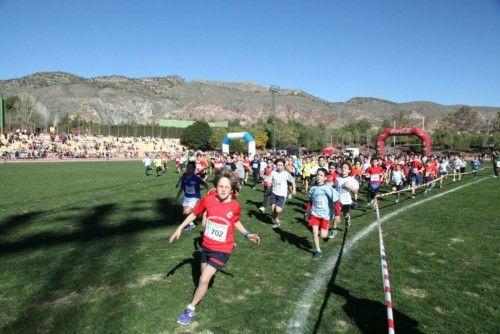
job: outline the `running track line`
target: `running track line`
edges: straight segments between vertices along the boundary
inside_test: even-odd
[[[307,285],[307,289],[303,293],[292,317],[289,319],[286,333],[295,333],[300,334],[304,333],[312,303],[316,294],[325,286],[327,280],[330,276],[335,265],[338,259],[338,254],[333,254],[326,259],[325,263],[320,269],[312,280]],[[409,205],[403,207],[382,217],[380,221],[381,223],[394,217],[403,212],[434,199],[459,190],[463,188],[490,178],[486,177],[472,182],[424,199]],[[353,238],[346,242],[343,252],[343,256],[346,256],[349,250],[376,228],[378,224],[376,220],[356,234]]]

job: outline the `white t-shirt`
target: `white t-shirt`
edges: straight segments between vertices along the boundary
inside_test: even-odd
[[[396,170],[392,172],[392,180],[393,184],[398,185],[402,184],[404,177],[404,173],[402,171],[398,171]]]
[[[150,158],[146,157],[142,160],[145,166],[146,167],[150,166],[152,162]]]
[[[362,166],[362,173],[364,174],[366,170],[370,167],[371,167],[371,163],[367,161],[368,162],[365,162]]]
[[[293,182],[294,180],[292,176],[291,176],[289,172],[284,170],[283,172],[272,171],[271,175],[272,185],[272,191],[275,195],[279,196],[283,196],[286,197],[288,192],[288,188],[287,181],[289,182]]]
[[[349,180],[349,182],[354,184],[355,183],[359,185],[358,181],[353,177],[352,176],[344,177],[339,176],[336,178],[335,187],[336,189],[339,194],[340,199],[340,203],[343,205],[349,205],[353,203],[350,192],[347,188],[343,187],[344,183],[348,180]]]
[[[310,173],[310,174],[314,176],[316,175],[318,170],[320,169],[318,168],[323,168],[327,170],[328,170],[328,166],[327,165],[323,166],[321,166],[318,164],[316,165],[315,165],[311,168]]]
[[[439,171],[444,173],[447,172],[449,166],[449,162],[448,160],[444,160],[440,163],[439,167]]]

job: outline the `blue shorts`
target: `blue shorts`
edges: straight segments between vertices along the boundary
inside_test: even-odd
[[[413,175],[415,176],[411,176],[411,181],[412,185],[413,183],[417,185],[419,185],[423,183],[423,179],[422,175]]]
[[[273,193],[271,193],[270,198],[270,203],[275,205],[281,208],[284,208],[286,197],[284,196],[280,196]]]

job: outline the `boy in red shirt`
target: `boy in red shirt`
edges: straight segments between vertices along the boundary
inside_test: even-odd
[[[367,193],[367,201],[370,202],[366,205],[369,207],[373,206],[374,199],[376,195],[379,190],[384,178],[384,169],[377,164],[377,159],[373,158],[371,162],[371,167],[367,168],[365,172],[365,176],[369,179],[369,183]]]
[[[231,198],[232,191],[237,188],[237,181],[232,173],[226,171],[217,176],[215,182],[217,191],[217,195],[205,196],[197,205],[194,210],[178,227],[169,239],[171,243],[180,237],[184,228],[196,218],[206,212],[207,214],[205,230],[202,239],[201,274],[197,288],[191,301],[180,316],[177,319],[177,323],[184,325],[188,325],[195,314],[195,308],[207,292],[209,283],[218,270],[221,270],[228,261],[235,244],[233,234],[234,228],[241,232],[247,239],[257,244],[260,244],[260,237],[256,234],[251,233],[244,228],[240,221],[241,209],[239,203]]]

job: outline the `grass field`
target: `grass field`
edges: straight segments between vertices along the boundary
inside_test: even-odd
[[[179,204],[173,202],[178,175],[170,170],[162,177],[144,176],[141,162],[74,162],[76,163],[0,164],[0,331],[6,333],[54,332],[117,333],[274,333],[293,331],[294,314],[300,313],[305,291],[315,278],[319,285],[311,296],[309,313],[303,315],[307,320],[300,331],[307,333],[387,333],[385,308],[379,261],[378,235],[375,230],[356,240],[375,219],[374,213],[364,208],[353,211],[353,226],[322,246],[324,255],[320,261],[312,261],[312,238],[302,219],[305,197],[300,195],[287,203],[281,229],[272,230],[270,216],[256,212],[263,191],[244,188],[239,200],[243,207],[242,223],[251,231],[261,234],[262,244],[256,247],[237,234],[237,246],[225,270],[217,274],[192,323],[184,328],[174,322],[192,297],[199,272],[199,228],[170,245],[167,238],[182,220]],[[500,315],[497,304],[500,299],[499,180],[485,176],[492,170],[486,170],[477,180],[470,177],[455,183],[448,181],[443,188],[412,200],[403,195],[401,203],[395,204],[392,198],[380,202],[382,216],[400,210],[394,217],[385,221],[383,227],[392,285],[396,333],[500,333]],[[464,185],[464,187],[406,210],[408,205]]]

